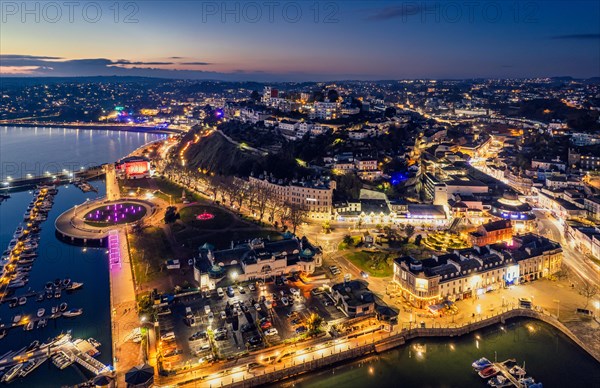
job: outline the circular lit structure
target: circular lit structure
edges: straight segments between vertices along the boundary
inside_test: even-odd
[[[196,216],[196,220],[203,221],[207,221],[213,219],[215,216],[212,214],[205,211],[206,212],[201,213]]]
[[[137,203],[129,202],[119,202],[100,206],[93,209],[84,215],[84,222],[94,225],[114,225],[125,224],[137,221],[144,217],[147,211],[145,206]]]
[[[519,200],[517,194],[510,190],[506,190],[503,197],[492,203],[491,212],[494,216],[508,220],[519,221],[526,221],[533,220],[536,218],[532,211],[532,209],[530,205]]]

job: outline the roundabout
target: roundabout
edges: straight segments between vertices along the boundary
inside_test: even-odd
[[[118,230],[155,214],[156,206],[151,202],[143,200],[127,198],[110,201],[104,198],[96,201],[90,201],[72,208],[58,216],[55,222],[56,236],[62,240],[69,243],[79,245],[103,245],[106,238],[111,230]]]

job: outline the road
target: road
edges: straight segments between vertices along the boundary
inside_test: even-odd
[[[591,284],[597,284],[600,280],[600,270],[597,265],[591,261],[581,253],[575,251],[565,239],[562,231],[562,227],[557,219],[547,216],[545,211],[533,210],[538,220],[542,225],[539,230],[540,234],[545,235],[549,238],[560,243],[563,249],[563,257],[564,263],[570,267],[580,278]]]

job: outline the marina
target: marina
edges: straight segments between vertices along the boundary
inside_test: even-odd
[[[98,348],[101,344],[92,337],[86,340],[80,339],[73,339],[70,333],[66,333],[60,335],[46,343],[40,345],[39,341],[32,342],[28,347],[15,351],[10,351],[1,356],[0,361],[0,382],[8,383],[17,378],[21,378],[25,377],[50,358],[58,369],[63,370],[74,363],[78,364],[96,376],[105,373],[111,373],[111,368],[105,365],[94,357],[100,354]]]

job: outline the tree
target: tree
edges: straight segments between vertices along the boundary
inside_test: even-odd
[[[353,244],[353,240],[351,236],[349,235],[345,235],[342,241],[345,245],[350,246]]]
[[[307,209],[303,206],[299,204],[287,203],[286,208],[286,212],[285,219],[289,221],[292,226],[292,233],[296,233],[297,227],[306,221],[308,214]]]
[[[335,102],[338,100],[339,96],[338,92],[334,89],[330,89],[329,91],[328,89],[327,98],[328,98],[330,102]]]
[[[384,114],[386,118],[390,118],[395,116],[396,114],[396,109],[392,107],[388,107],[387,109],[386,107]]]
[[[311,336],[315,336],[319,334],[322,330],[320,329],[324,322],[324,319],[320,316],[314,313],[312,313],[309,317],[306,322],[308,330],[309,335]]]
[[[421,244],[422,236],[420,233],[415,239],[415,245],[420,246]]]
[[[262,220],[266,211],[269,200],[274,194],[272,190],[269,188],[260,184],[255,184],[253,189],[255,193],[254,199],[260,222]]]
[[[276,228],[279,224],[274,220],[276,219],[276,215],[281,213],[284,209],[284,204],[280,199],[275,196],[273,196],[268,200],[267,205],[267,209],[268,221],[270,222],[274,222]]]
[[[409,238],[414,234],[415,230],[415,229],[414,225],[408,224],[407,226],[406,224],[405,232],[407,239],[411,239]]]
[[[324,233],[326,233],[327,234],[331,232],[331,227],[330,222],[331,221],[327,220],[323,222],[322,226]]]
[[[579,293],[586,298],[586,305],[584,306],[584,310],[588,306],[590,299],[597,295],[599,290],[597,286],[593,284],[583,280],[583,284],[579,287]]]
[[[261,99],[261,97],[257,90],[253,90],[250,98],[256,102],[260,101]]]

